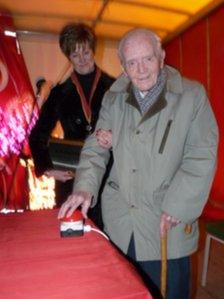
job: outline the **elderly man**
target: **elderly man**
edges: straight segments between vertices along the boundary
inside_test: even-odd
[[[111,240],[145,272],[148,278],[149,287],[154,298],[160,298],[159,290],[160,284],[160,234],[168,231],[168,278],[167,299],[189,299],[190,285],[190,255],[197,249],[198,237],[198,228],[197,219],[200,215],[208,196],[215,170],[218,133],[216,122],[203,86],[196,82],[183,78],[178,71],[164,64],[165,53],[162,49],[159,37],[147,29],[136,29],[127,33],[122,39],[119,45],[119,55],[124,72],[105,95],[97,124],[96,130],[102,129],[109,133],[107,137],[98,140],[97,134],[91,135],[87,140],[82,152],[73,191],[61,208],[58,217],[69,215],[80,205],[86,218],[88,209],[96,204],[97,195],[109,156],[110,138],[112,133],[112,149],[114,157],[114,163],[107,181],[102,198],[102,210],[105,229]],[[186,224],[191,224],[192,229],[190,234],[185,234],[184,229]]]

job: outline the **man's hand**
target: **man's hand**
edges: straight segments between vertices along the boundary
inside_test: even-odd
[[[176,219],[176,218],[171,216],[166,213],[162,213],[160,223],[160,233],[162,237],[164,237],[167,231],[171,229],[181,222],[180,220]]]
[[[74,173],[70,171],[54,170],[47,170],[49,171],[45,171],[44,175],[48,176],[49,177],[53,177],[54,179],[62,182],[67,182],[65,181],[70,180],[74,178]]]
[[[80,206],[81,206],[81,211],[85,219],[86,217],[87,219],[87,213],[89,208],[91,204],[92,194],[88,192],[82,191],[77,191],[70,195],[66,201],[61,207],[58,214],[58,219],[65,217],[65,216],[70,217],[76,209]]]
[[[112,146],[112,134],[111,130],[108,130],[98,129],[95,134],[95,135],[97,139],[98,144],[102,147],[108,149],[110,149]]]

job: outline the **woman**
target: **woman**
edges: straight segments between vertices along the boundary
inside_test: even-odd
[[[42,107],[40,117],[29,138],[30,146],[34,162],[36,175],[40,176],[44,174],[64,183],[56,192],[56,196],[57,206],[60,206],[72,189],[72,173],[66,170],[55,170],[49,154],[48,141],[57,121],[60,121],[64,132],[64,139],[72,139],[84,141],[87,136],[93,132],[98,117],[99,111],[104,93],[110,86],[113,83],[114,79],[102,71],[95,63],[94,56],[96,45],[96,38],[94,33],[89,26],[82,24],[71,24],[64,27],[60,34],[59,41],[60,47],[65,56],[69,59],[73,66],[74,70],[70,77],[64,82],[55,86],[52,90],[49,97]]]

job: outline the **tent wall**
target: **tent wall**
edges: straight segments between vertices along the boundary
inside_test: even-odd
[[[220,132],[220,141],[218,153],[218,167],[210,196],[211,200],[220,201],[224,202],[224,119],[224,104],[223,97],[224,75],[224,36],[223,32],[224,26],[224,4],[221,7],[205,18],[196,24],[188,30],[167,44],[165,48],[167,56],[166,59],[167,63],[175,66],[181,70],[183,74],[190,78],[195,79],[203,83],[207,89],[210,100],[217,119]]]

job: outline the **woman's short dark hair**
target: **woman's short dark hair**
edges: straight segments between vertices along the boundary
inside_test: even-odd
[[[94,32],[90,26],[81,23],[77,24],[76,23],[73,23],[66,25],[62,30],[59,37],[59,44],[62,51],[69,59],[70,54],[75,51],[77,43],[82,45],[88,44],[93,51],[94,52],[95,52],[96,42],[96,37]]]

